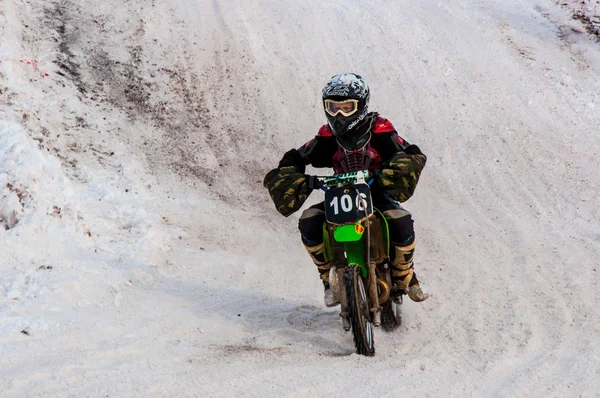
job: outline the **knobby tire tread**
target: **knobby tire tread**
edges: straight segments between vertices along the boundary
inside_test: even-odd
[[[382,310],[382,315],[381,319],[382,323],[382,328],[387,332],[392,332],[398,328],[401,324],[401,319],[399,319],[395,316],[393,308],[392,300],[391,299],[384,303]]]
[[[346,270],[346,275],[347,293],[352,330],[355,346],[358,354],[368,356],[372,356],[375,354],[374,343],[374,339],[372,352],[369,348],[366,341],[366,331],[361,321],[361,311],[360,307],[358,286],[356,278],[359,278],[358,273],[358,269],[355,267],[348,267]]]

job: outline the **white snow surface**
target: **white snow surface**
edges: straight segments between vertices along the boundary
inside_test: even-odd
[[[2,0],[0,8],[0,395],[17,397],[234,396],[328,397],[335,396],[488,397],[600,397],[600,45],[572,15],[567,3],[550,0],[365,1],[157,0]],[[423,303],[405,302],[402,328],[391,334],[376,330],[376,357],[355,355],[351,334],[343,332],[336,310],[324,308],[317,271],[302,247],[296,227],[299,213],[285,219],[276,213],[261,180],[287,150],[307,142],[325,122],[319,93],[330,76],[344,72],[361,73],[371,88],[371,109],[390,119],[401,135],[429,155],[416,195],[404,205],[413,213],[417,235],[416,270],[431,298]],[[305,207],[322,198],[315,192]]]

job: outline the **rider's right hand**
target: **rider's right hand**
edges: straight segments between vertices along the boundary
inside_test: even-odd
[[[307,175],[306,176],[307,180],[308,188],[312,190],[316,189],[320,189],[323,185],[323,181],[318,178],[317,176]]]

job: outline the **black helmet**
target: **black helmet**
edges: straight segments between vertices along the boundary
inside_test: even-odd
[[[353,129],[360,125],[363,120],[367,117],[370,94],[368,86],[361,76],[353,73],[345,73],[333,76],[323,90],[323,104],[327,119],[332,132],[336,137],[341,138],[348,134],[352,134]]]

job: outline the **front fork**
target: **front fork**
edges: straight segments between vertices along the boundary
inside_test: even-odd
[[[371,320],[374,326],[380,326],[381,322],[381,313],[375,262],[370,259],[367,267],[364,263],[363,244],[361,241],[355,241],[353,242],[344,242],[344,246],[348,267],[359,267],[361,276],[366,282],[366,288],[369,299],[371,316]],[[343,321],[344,330],[350,330],[350,323],[348,315],[348,299],[354,299],[347,296],[345,273],[345,267],[338,267],[336,271],[339,283],[339,288],[341,308],[341,314]]]

